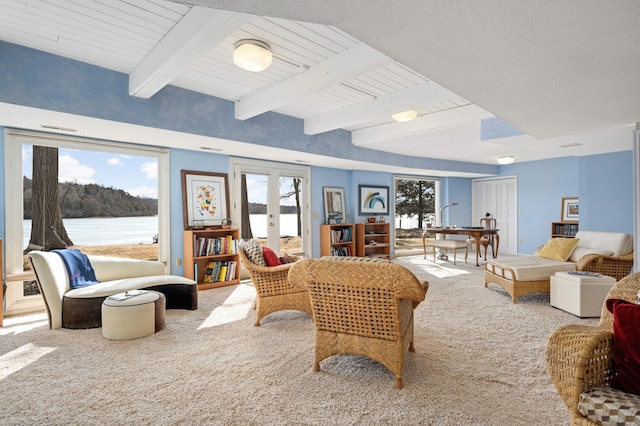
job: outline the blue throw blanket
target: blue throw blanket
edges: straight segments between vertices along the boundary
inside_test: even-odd
[[[95,276],[95,273],[87,256],[77,249],[66,249],[62,250],[51,250],[61,256],[67,270],[71,289],[86,287],[99,283]]]

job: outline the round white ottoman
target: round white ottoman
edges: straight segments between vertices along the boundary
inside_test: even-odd
[[[117,296],[105,298],[101,308],[102,324],[102,333],[105,338],[115,340],[135,339],[151,335],[165,328],[165,312],[166,300],[163,293],[147,290],[140,294],[121,300]]]

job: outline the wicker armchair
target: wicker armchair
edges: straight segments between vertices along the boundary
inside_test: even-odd
[[[394,388],[402,388],[403,369],[406,350],[414,352],[413,310],[424,298],[429,283],[419,281],[407,268],[385,261],[349,257],[341,258],[326,257],[319,259],[304,259],[296,262],[289,272],[290,281],[307,289],[311,296],[316,333],[314,371],[320,371],[320,361],[336,354],[352,354],[366,356],[384,365],[396,376]]]
[[[241,248],[238,251],[242,263],[247,270],[255,288],[257,294],[254,309],[256,309],[256,317],[255,326],[259,326],[262,318],[271,313],[283,310],[299,310],[311,314],[312,312],[309,295],[308,291],[300,288],[292,286],[288,280],[288,272],[295,263],[290,263],[277,266],[260,266],[250,261]]]
[[[577,324],[562,326],[553,333],[547,342],[546,359],[547,367],[552,380],[563,401],[569,410],[571,418],[571,425],[592,425],[597,424],[584,417],[578,409],[580,395],[585,391],[594,387],[608,386],[614,374],[612,366],[613,315],[606,309],[606,301],[602,309],[601,319],[597,326],[589,326]],[[622,299],[635,302],[640,288],[640,273],[634,273],[620,280],[609,292],[606,299]]]
[[[633,267],[634,261],[634,252],[621,256],[606,256],[595,254],[589,254],[581,257],[576,264],[576,270],[581,271],[586,271],[599,273],[613,277],[617,280],[620,280],[629,275]]]

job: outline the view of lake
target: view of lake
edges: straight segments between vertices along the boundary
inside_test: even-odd
[[[158,232],[158,220],[156,216],[145,217],[95,218],[85,218],[63,219],[67,232],[74,244],[91,246],[96,245],[148,244],[153,243],[153,238]],[[267,234],[267,215],[251,215],[250,219],[253,235],[257,238],[265,238]],[[297,236],[296,214],[284,214],[280,216],[281,222],[281,235],[288,236]],[[31,220],[23,220],[23,247],[28,246],[31,230]],[[396,219],[396,227],[406,228],[415,227],[417,220],[404,217],[401,221]]]
[[[90,246],[97,245],[142,244],[148,244],[153,243],[153,238],[158,232],[158,219],[155,215],[148,217],[93,218],[83,218],[63,219],[68,235],[75,245],[86,245]],[[23,220],[23,247],[27,247],[31,233],[31,220]]]
[[[75,245],[85,245],[89,246],[100,245],[147,244],[153,243],[153,237],[158,234],[158,220],[157,216],[145,217],[95,218],[76,218],[63,220],[68,234]],[[250,220],[253,233],[255,237],[267,237],[267,215],[251,215]],[[296,214],[283,214],[281,218],[281,230],[283,235],[292,236],[297,235]],[[31,233],[31,220],[23,220],[23,247],[27,247]]]

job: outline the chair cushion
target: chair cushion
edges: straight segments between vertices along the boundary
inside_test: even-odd
[[[519,281],[529,281],[547,279],[557,272],[566,272],[575,270],[575,264],[573,263],[549,259],[534,255],[520,255],[522,256],[508,257],[500,259],[493,259],[487,262],[495,266],[495,271],[498,275],[504,273],[505,278],[509,279],[513,279],[510,272],[503,268],[511,268],[515,275],[515,279]]]
[[[294,257],[293,257],[286,253],[279,257],[280,264],[286,264],[295,262],[298,259]]]
[[[248,259],[253,263],[259,266],[267,266],[264,258],[262,249],[259,243],[255,239],[251,239],[247,241],[241,240],[240,242],[240,246],[243,251]]]
[[[277,254],[272,249],[268,247],[264,247],[263,249],[263,253],[264,262],[265,260],[267,266],[277,266],[282,264]]]
[[[606,302],[607,309],[614,315],[613,330],[613,363],[616,373],[611,382],[611,386],[620,390],[640,395],[640,305],[621,299],[607,299]]]
[[[613,256],[613,251],[594,248],[588,247],[583,247],[578,243],[570,256],[569,261],[576,262],[576,263],[584,256],[590,254],[595,254],[605,256]]]
[[[623,233],[596,231],[585,231],[581,230],[576,233],[576,238],[581,239],[577,247],[590,247],[605,250],[609,250],[613,252],[613,256],[622,256],[630,253],[633,249],[633,237],[629,234]]]
[[[605,425],[629,425],[638,424],[638,418],[640,418],[640,396],[628,393],[609,387],[595,387],[590,390],[583,392],[580,396],[578,404],[578,409],[581,414],[588,419],[598,424]]]
[[[552,238],[538,251],[538,256],[550,259],[562,261],[567,261],[579,240],[576,238]]]

